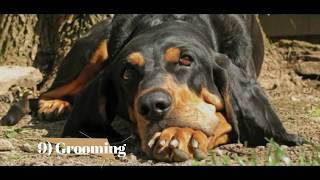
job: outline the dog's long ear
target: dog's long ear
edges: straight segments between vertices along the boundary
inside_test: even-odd
[[[115,116],[113,108],[116,104],[115,100],[116,98],[115,91],[110,75],[113,70],[114,58],[109,55],[107,59],[102,59],[103,65],[99,66],[92,65],[87,71],[83,70],[83,77],[90,76],[91,71],[98,71],[95,69],[100,69],[98,74],[75,95],[73,102],[73,109],[66,122],[62,136],[66,136],[79,137],[83,136],[98,137],[110,137],[114,136],[115,139],[122,138],[112,129],[110,125]],[[95,26],[90,34],[86,36],[87,40],[82,42],[85,44],[92,43],[97,44],[104,38],[108,39],[112,37],[110,32],[112,24],[108,24],[106,22]],[[109,41],[102,41],[102,43],[106,43],[108,45],[102,46],[101,52],[106,51],[108,55],[111,46]],[[97,55],[99,55],[101,49],[97,49]],[[83,53],[84,53],[90,50],[83,49]],[[70,69],[65,69],[65,71],[70,71]],[[100,56],[96,57],[100,59]]]
[[[237,140],[252,146],[264,144],[267,142],[265,138],[272,138],[277,142],[281,144],[294,145],[303,143],[303,139],[295,135],[287,133],[280,120],[268,100],[265,94],[254,78],[250,77],[246,72],[233,64],[229,58],[225,56],[222,56],[217,59],[215,67],[213,71],[218,86],[223,96],[225,103],[225,109],[227,117],[233,127],[233,138]]]
[[[116,104],[115,99],[114,88],[109,77],[110,69],[107,67],[91,82],[75,97],[72,111],[66,122],[62,136],[80,137],[84,136],[95,137],[111,137],[118,141],[121,137],[111,128],[110,124],[114,118],[115,114],[112,106]]]

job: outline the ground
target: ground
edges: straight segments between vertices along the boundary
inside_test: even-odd
[[[64,121],[54,122],[44,122],[38,121],[36,117],[29,115],[23,118],[23,120],[14,126],[0,126],[0,140],[5,141],[4,150],[0,151],[0,165],[33,165],[37,166],[46,165],[93,165],[99,166],[118,165],[192,165],[196,166],[201,165],[320,165],[320,93],[319,82],[316,78],[310,79],[297,75],[294,70],[294,66],[301,56],[305,54],[315,53],[320,51],[320,46],[290,41],[281,41],[273,44],[267,51],[264,65],[260,76],[258,80],[268,96],[270,101],[278,113],[285,127],[290,133],[294,133],[303,137],[311,143],[294,147],[280,146],[271,140],[269,144],[253,148],[249,148],[241,144],[235,144],[223,145],[211,151],[207,159],[200,161],[191,160],[181,163],[161,163],[148,160],[142,155],[137,152],[137,147],[135,144],[135,138],[129,135],[123,126],[115,125],[127,138],[125,141],[129,146],[129,150],[126,158],[122,159],[108,159],[94,155],[89,156],[73,155],[54,155],[48,156],[37,153],[37,144],[44,141],[45,137],[59,137],[63,127]],[[0,100],[0,116],[1,118],[8,109],[11,102]]]

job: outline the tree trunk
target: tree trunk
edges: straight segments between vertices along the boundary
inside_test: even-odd
[[[45,91],[50,85],[55,76],[55,73],[60,62],[70,49],[76,40],[87,32],[91,26],[101,21],[113,17],[108,14],[89,15],[85,14],[38,14],[40,15],[32,14],[4,14],[0,16],[0,65],[9,65],[32,66],[38,68],[44,74],[44,79],[39,88]]]
[[[9,14],[2,14],[0,17],[0,65],[13,65],[27,66],[32,65],[32,61],[35,57],[37,52],[39,41],[39,36],[35,31],[35,27],[38,21],[37,15]]]
[[[257,20],[259,25],[262,32],[262,33],[264,44],[266,54],[270,53],[271,50],[272,52],[272,46],[268,38],[267,37],[267,36],[264,31],[262,25],[261,25],[259,17],[257,17]]]

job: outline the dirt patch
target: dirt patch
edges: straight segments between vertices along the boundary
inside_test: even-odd
[[[201,165],[320,165],[320,92],[317,85],[317,80],[305,78],[296,74],[294,70],[294,63],[307,54],[320,52],[320,46],[318,45],[295,41],[280,41],[272,45],[271,51],[266,52],[266,56],[262,71],[258,81],[265,90],[271,102],[278,113],[285,127],[289,132],[298,134],[312,143],[294,147],[280,146],[272,141],[266,146],[259,146],[255,148],[248,148],[241,144],[232,144],[221,146],[211,151],[209,156],[206,160],[198,161],[192,160],[181,163],[158,163],[147,159],[142,155],[138,153],[137,141],[127,129],[129,125],[123,126],[115,125],[125,138],[127,137],[125,141],[128,145],[128,153],[126,158],[122,159],[109,160],[95,155],[88,156],[72,155],[63,156],[54,154],[50,156],[42,155],[37,152],[37,147],[38,143],[44,141],[44,137],[59,137],[65,121],[53,122],[39,122],[36,117],[26,116],[23,120],[13,127],[4,126],[0,126],[0,138],[4,139],[12,144],[13,148],[5,151],[0,151],[0,165],[33,165],[37,166],[48,165],[94,165],[98,166],[117,165]],[[11,102],[0,101],[0,118],[8,109]],[[124,124],[123,121],[118,123]]]

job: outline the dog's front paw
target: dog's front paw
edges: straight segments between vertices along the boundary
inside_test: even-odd
[[[56,121],[64,119],[71,110],[71,105],[66,101],[55,99],[53,100],[40,100],[39,102],[38,117],[41,120],[52,121]]]
[[[203,159],[207,156],[208,150],[207,151],[208,145],[208,138],[203,132],[195,130],[188,128],[170,127],[160,132],[155,133],[154,135],[148,143],[149,150],[148,153],[155,159],[159,161],[174,162],[179,162],[194,158],[197,159]]]

